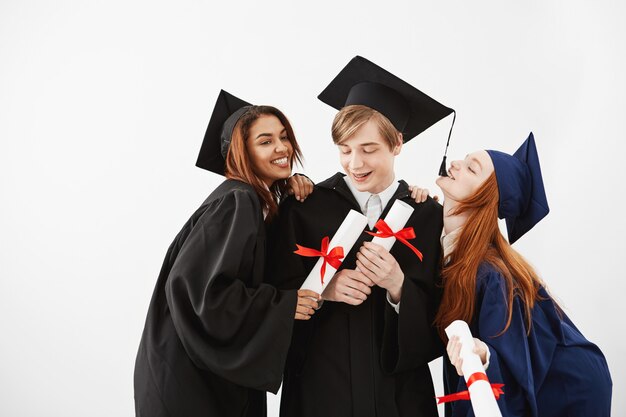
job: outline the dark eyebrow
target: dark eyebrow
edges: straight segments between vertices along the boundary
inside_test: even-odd
[[[261,133],[254,139],[258,139],[264,137],[272,137],[272,134],[270,133]],[[279,134],[280,135],[281,135],[286,132],[286,128],[283,128]]]

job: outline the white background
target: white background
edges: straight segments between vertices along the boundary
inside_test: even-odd
[[[608,359],[614,382],[613,415],[625,415],[626,345],[623,335],[624,287],[623,143],[626,82],[624,3],[615,1],[502,1],[390,2],[346,1],[320,2],[98,1],[0,1],[0,416],[133,416],[132,378],[134,361],[150,298],[166,249],[188,217],[221,179],[193,166],[217,93],[221,87],[253,103],[277,105],[291,119],[306,157],[305,171],[317,182],[340,169],[329,131],[334,112],[315,97],[354,54],[364,55],[459,112],[449,155],[455,159],[479,148],[493,148],[513,152],[531,130],[535,133],[551,208],[550,216],[514,246],[534,263],[571,318],[588,338],[598,344]],[[406,145],[396,164],[398,176],[437,192],[434,181],[451,118],[446,119]],[[277,416],[278,398],[269,395],[270,416]],[[440,370],[433,373],[440,394]]]

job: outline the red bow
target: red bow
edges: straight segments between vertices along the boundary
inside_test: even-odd
[[[324,261],[320,273],[322,286],[324,283],[324,277],[327,263],[336,269],[340,267],[342,258],[344,257],[344,252],[341,246],[334,247],[330,252],[328,252],[329,242],[329,237],[327,236],[322,239],[320,251],[311,248],[307,248],[296,244],[298,250],[293,252],[299,255],[309,257],[323,257]]]
[[[397,232],[393,232],[389,226],[383,219],[379,219],[375,225],[375,227],[379,231],[376,233],[365,231],[370,235],[383,238],[394,237],[401,242],[410,248],[417,256],[422,262],[423,256],[421,252],[407,241],[409,239],[414,239],[416,236],[413,228],[409,227],[402,229]]]
[[[437,397],[438,401],[438,404],[460,400],[470,400],[470,395],[468,390],[440,397]],[[481,380],[489,382],[489,381],[485,373],[478,372],[473,374],[468,378],[467,385],[468,389],[475,381]],[[496,400],[498,400],[501,394],[505,394],[502,388],[505,384],[490,384]]]

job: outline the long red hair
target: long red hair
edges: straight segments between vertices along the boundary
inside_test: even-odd
[[[285,115],[275,107],[262,105],[264,106],[253,106],[244,113],[237,122],[233,131],[231,142],[226,158],[225,177],[235,179],[250,184],[255,190],[260,199],[262,204],[268,211],[266,219],[268,221],[277,213],[278,203],[286,190],[288,179],[282,179],[274,182],[268,189],[265,184],[254,171],[246,145],[248,140],[251,127],[256,120],[263,115],[271,115],[276,116],[284,127],[293,150],[289,162],[292,169],[294,162],[301,164],[302,154],[291,125]]]
[[[493,172],[490,177],[484,182],[474,195],[459,204],[451,214],[467,213],[468,217],[460,232],[453,250],[442,269],[443,296],[441,304],[435,318],[435,322],[442,340],[446,340],[444,330],[451,322],[458,319],[471,323],[475,310],[475,294],[477,271],[482,262],[488,262],[501,273],[505,281],[508,311],[505,326],[498,335],[503,333],[510,327],[514,297],[519,297],[524,309],[527,328],[530,332],[532,307],[539,298],[538,291],[542,283],[532,267],[519,253],[515,251],[501,233],[497,222],[499,196],[496,176]]]

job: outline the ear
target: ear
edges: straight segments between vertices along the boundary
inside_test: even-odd
[[[400,154],[402,146],[403,146],[403,137],[402,133],[398,133],[398,145],[397,145],[393,148],[393,152],[394,156],[396,156]]]

